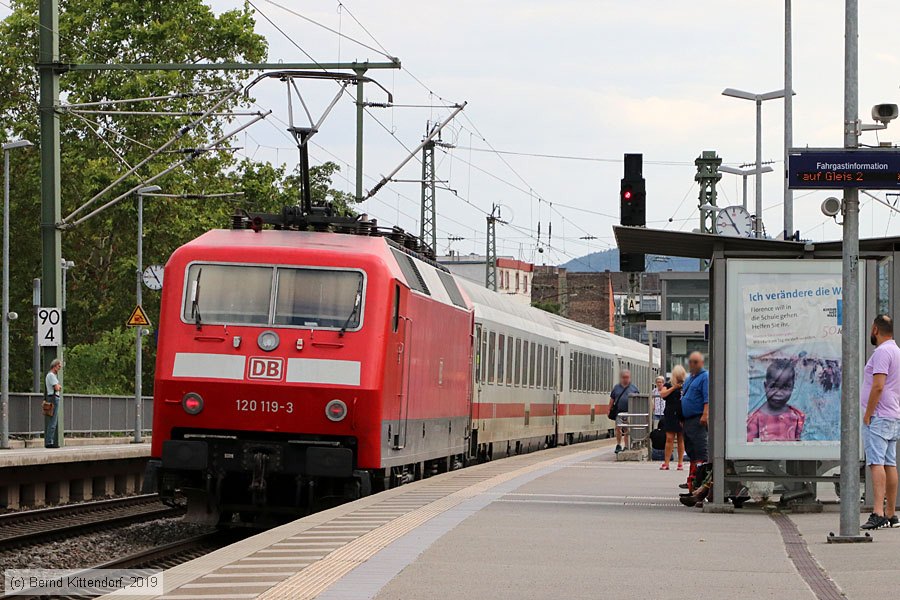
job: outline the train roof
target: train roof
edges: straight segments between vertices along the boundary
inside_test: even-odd
[[[476,312],[493,320],[518,326],[537,333],[569,339],[587,348],[602,349],[626,357],[644,361],[648,358],[648,347],[638,342],[521,303],[464,278],[456,276],[456,281],[476,305]],[[654,361],[658,363],[659,351],[654,348]]]
[[[325,232],[281,230],[266,230],[255,232],[249,229],[215,229],[206,232],[183,246],[190,249],[205,248],[248,247],[275,247],[356,252],[363,251],[385,255],[388,247],[383,237],[343,235]]]

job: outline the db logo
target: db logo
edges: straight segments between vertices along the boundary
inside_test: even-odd
[[[274,358],[252,357],[249,362],[248,377],[250,379],[268,380],[281,381],[283,374],[283,358]]]

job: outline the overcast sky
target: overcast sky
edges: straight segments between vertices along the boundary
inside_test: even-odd
[[[446,116],[441,99],[469,104],[443,137],[459,148],[438,154],[438,176],[458,193],[438,191],[439,248],[446,251],[449,235],[466,238],[452,244],[460,252],[484,251],[485,212],[496,202],[513,227],[499,227],[500,252],[554,264],[613,244],[611,226],[618,221],[618,190],[623,152],[644,153],[649,226],[689,230],[699,226],[693,160],[704,150],[716,150],[725,163],[735,165],[754,160],[754,103],[720,95],[725,86],[760,92],[783,88],[783,1],[560,0],[344,1],[343,10],[337,1],[276,0],[284,6],[376,48],[382,47],[402,61],[403,71],[369,71],[402,104],[434,104],[436,108],[371,109],[393,136],[367,115],[365,154],[366,189],[401,161],[420,140],[428,120]],[[794,0],[794,145],[838,146],[842,143],[843,57],[843,1]],[[871,104],[900,101],[900,54],[895,43],[900,4],[895,0],[866,0],[860,3],[860,115],[868,122]],[[291,37],[290,41],[258,14],[257,30],[269,40],[269,61],[305,61],[299,46],[319,61],[383,59],[378,53],[323,30],[264,0],[253,2]],[[254,90],[260,105],[276,112],[239,139],[247,155],[295,166],[296,152],[282,131],[287,117],[284,87],[273,81]],[[763,156],[777,171],[764,177],[764,225],[773,236],[782,230],[782,100],[763,104]],[[354,106],[346,97],[328,118],[312,148],[313,161],[337,160],[344,170],[336,186],[353,190]],[[383,222],[417,231],[420,187],[413,182],[388,185],[365,208]],[[795,225],[806,238],[839,239],[842,230],[818,211],[826,192],[796,192]],[[900,215],[863,197],[861,236],[900,235]],[[303,86],[312,113],[320,113],[336,90],[334,83],[315,82]],[[726,174],[720,185],[720,206],[741,203],[740,178]],[[598,160],[570,160],[504,155],[507,164],[490,151],[478,132],[500,151],[576,156]],[[420,179],[421,164],[415,159],[397,177]],[[242,0],[211,0],[217,12],[242,5]],[[893,126],[880,140],[900,139],[900,122]],[[384,94],[369,85],[367,99],[383,102]],[[538,222],[546,252],[536,255]],[[553,236],[548,248],[546,233],[551,222]],[[875,135],[868,132],[863,140],[875,143]],[[374,38],[352,19],[351,12]]]

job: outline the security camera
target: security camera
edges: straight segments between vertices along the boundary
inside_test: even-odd
[[[874,120],[886,125],[891,121],[898,118],[898,104],[878,104],[872,107],[872,117]]]
[[[821,212],[826,216],[835,218],[841,212],[842,206],[842,201],[835,197],[828,197],[821,203]]]

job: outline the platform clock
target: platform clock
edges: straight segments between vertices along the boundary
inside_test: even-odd
[[[753,234],[753,219],[747,210],[741,206],[731,206],[721,209],[718,213],[715,220],[716,232],[720,235],[736,237],[751,237]]]
[[[143,283],[151,290],[160,290],[163,285],[164,267],[160,265],[151,265],[144,270],[142,276]]]

